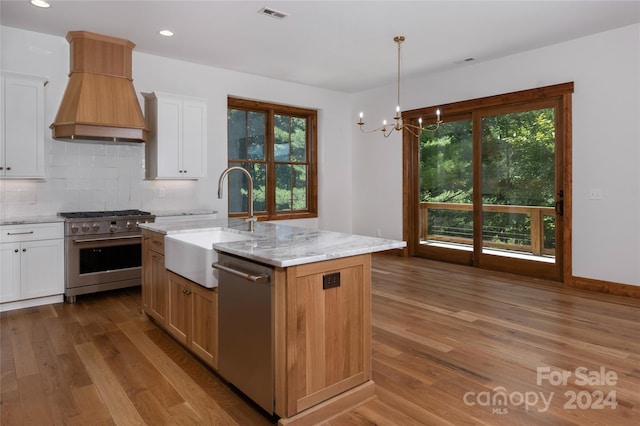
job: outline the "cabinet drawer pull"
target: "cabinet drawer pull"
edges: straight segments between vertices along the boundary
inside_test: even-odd
[[[35,232],[33,231],[28,231],[26,232],[7,232],[7,235],[27,235],[32,234]]]

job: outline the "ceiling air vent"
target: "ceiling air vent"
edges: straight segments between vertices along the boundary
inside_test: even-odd
[[[458,61],[454,61],[453,64],[458,65],[475,61],[477,59],[473,57],[469,57]]]
[[[258,11],[258,13],[263,15],[272,17],[273,18],[282,19],[290,15],[287,15],[289,14],[283,12],[272,9],[270,8],[264,7]]]

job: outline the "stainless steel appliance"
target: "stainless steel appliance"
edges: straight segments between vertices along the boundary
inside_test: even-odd
[[[252,262],[223,253],[218,253],[218,262],[212,265],[218,270],[219,358],[219,374],[236,387],[270,414],[274,413],[275,378],[274,374],[274,350],[272,298],[273,287],[271,281],[273,269],[268,266]]]
[[[136,210],[65,212],[58,215],[65,218],[65,257],[66,261],[65,284],[66,302],[74,303],[77,295],[132,286],[141,284],[141,267],[142,263],[141,232],[137,223],[153,222],[156,217],[147,212]]]

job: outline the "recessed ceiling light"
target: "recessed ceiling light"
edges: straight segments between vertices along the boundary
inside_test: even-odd
[[[30,3],[35,6],[43,8],[48,8],[51,6],[47,1],[43,0],[30,0]]]
[[[172,31],[168,30],[161,30],[157,32],[159,33],[159,34],[166,37],[170,37],[174,35],[174,33]]]

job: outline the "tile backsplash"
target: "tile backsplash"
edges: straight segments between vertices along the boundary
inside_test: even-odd
[[[0,179],[0,217],[5,218],[54,215],[62,211],[109,210],[127,209],[162,210],[197,207],[197,181],[145,180],[144,144],[77,141],[71,142],[56,140],[46,140],[45,145],[45,179]]]

